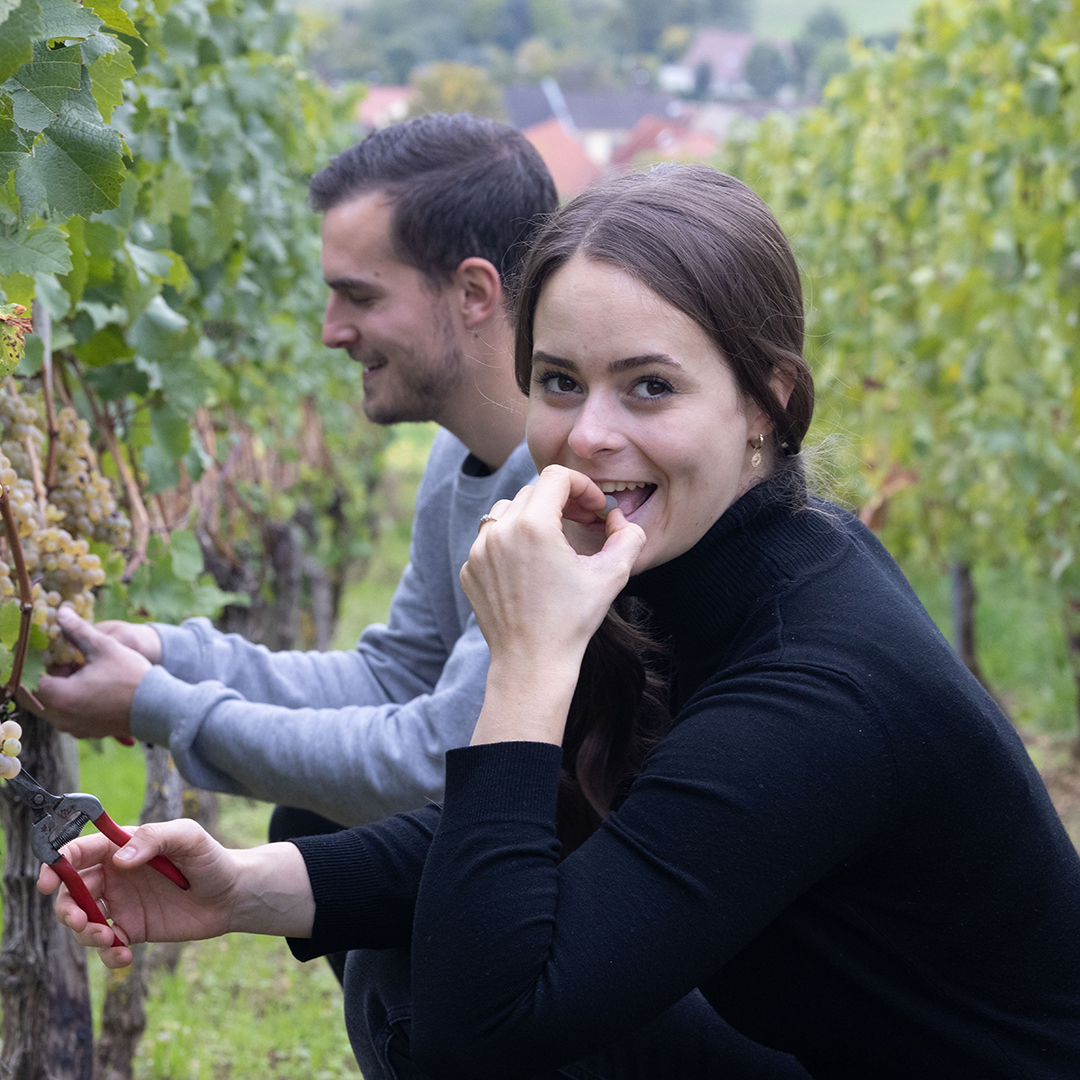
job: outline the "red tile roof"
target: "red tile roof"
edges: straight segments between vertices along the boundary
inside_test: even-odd
[[[566,199],[581,191],[601,175],[601,171],[589,158],[580,143],[566,132],[558,120],[553,118],[523,129],[522,133],[538,151],[551,172],[560,198]]]

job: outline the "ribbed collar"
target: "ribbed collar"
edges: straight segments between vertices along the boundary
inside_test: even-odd
[[[671,644],[676,673],[673,705],[677,708],[700,681],[703,670],[713,670],[752,610],[777,589],[833,559],[843,545],[845,515],[838,508],[807,498],[802,480],[787,476],[767,480],[753,487],[728,509],[693,548],[671,561],[648,570],[630,580],[624,592],[642,598],[652,611],[651,630]]]

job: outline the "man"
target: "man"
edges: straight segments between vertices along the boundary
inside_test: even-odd
[[[95,628],[65,609],[60,623],[88,659],[85,667],[69,678],[43,677],[38,692],[47,720],[79,737],[125,735],[169,747],[181,773],[196,785],[313,811],[342,825],[360,824],[442,798],[444,750],[468,743],[482,701],[488,660],[486,647],[457,579],[482,516],[497,499],[510,498],[535,475],[523,441],[525,405],[512,376],[512,334],[503,280],[512,275],[539,220],[558,204],[552,180],[538,154],[520,134],[505,125],[463,114],[424,117],[380,131],[337,157],[311,183],[311,204],[322,213],[322,267],[329,290],[322,340],[364,366],[364,413],[377,424],[433,419],[441,425],[419,490],[408,566],[395,593],[387,626],[369,626],[352,652],[276,653],[214,630],[206,619],[190,619],[180,627],[112,622]],[[307,828],[274,820],[277,836],[322,831],[315,817]]]

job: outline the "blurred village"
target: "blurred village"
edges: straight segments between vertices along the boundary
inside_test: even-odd
[[[511,123],[535,145],[553,174],[561,198],[568,199],[605,173],[662,160],[710,160],[735,124],[759,119],[770,111],[797,112],[817,102],[829,77],[848,68],[851,39],[890,48],[898,36],[892,30],[860,35],[840,8],[788,2],[779,21],[754,8],[753,0],[686,0],[661,6],[638,0],[471,0],[373,0],[362,7],[346,6],[333,16],[298,9],[308,28],[312,71],[329,82],[360,80],[368,87],[357,108],[357,125],[366,132],[427,112],[467,110]],[[911,4],[888,5],[901,22]],[[783,37],[773,33],[785,24],[798,30]]]

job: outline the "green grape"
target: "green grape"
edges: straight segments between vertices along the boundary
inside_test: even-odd
[[[46,412],[41,392],[13,395],[7,387],[0,387],[0,483],[7,489],[10,506],[17,525],[25,564],[32,583],[32,623],[43,629],[50,643],[44,654],[46,664],[83,663],[82,655],[62,634],[55,613],[65,603],[86,619],[93,619],[94,589],[103,584],[106,576],[99,556],[89,552],[90,542],[107,542],[114,551],[130,546],[131,528],[127,516],[120,510],[110,481],[96,468],[96,458],[89,442],[90,426],[70,408],[62,408],[56,418],[58,430],[54,482],[42,507],[34,485],[30,446],[36,455],[39,478],[48,454]],[[8,559],[0,562],[0,602],[17,596]]]

